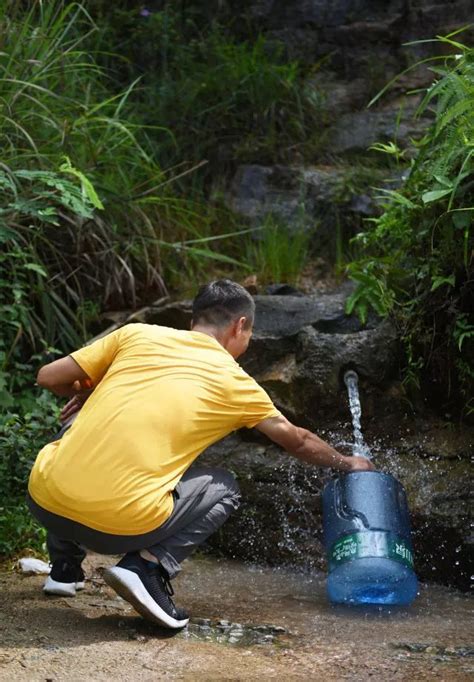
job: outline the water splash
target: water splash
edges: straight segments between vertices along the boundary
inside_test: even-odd
[[[353,370],[347,370],[344,375],[344,379],[348,392],[349,402],[352,419],[354,438],[354,443],[352,447],[354,456],[361,456],[371,458],[371,452],[364,440],[361,429],[361,407],[358,386],[358,374]]]

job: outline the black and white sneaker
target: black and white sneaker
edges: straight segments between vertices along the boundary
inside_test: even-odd
[[[85,585],[85,577],[82,568],[73,563],[61,559],[53,562],[50,573],[44,585],[43,590],[47,595],[54,595],[72,597],[76,595],[76,591],[84,589]]]
[[[105,571],[103,576],[105,581],[118,594],[127,601],[145,618],[166,627],[178,629],[183,627],[188,623],[189,619],[187,612],[175,606],[171,598],[173,590],[165,570],[159,565],[154,564],[143,559],[138,552],[126,554],[116,566]]]

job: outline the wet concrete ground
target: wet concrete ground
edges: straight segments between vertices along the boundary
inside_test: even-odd
[[[113,562],[108,557],[90,556],[87,561],[87,588],[74,599],[45,597],[40,590],[45,577],[0,573],[0,680],[214,680],[298,679],[303,680],[471,680],[474,672],[472,642],[472,603],[466,595],[440,586],[422,586],[420,596],[410,608],[375,610],[333,607],[326,601],[323,576],[248,566],[237,562],[197,559],[185,563],[183,572],[175,582],[176,602],[191,610],[191,625],[179,634],[161,630],[144,621],[102,581],[100,568]]]

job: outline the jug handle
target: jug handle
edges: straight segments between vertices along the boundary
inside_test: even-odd
[[[353,520],[358,527],[359,530],[370,530],[370,525],[365,515],[351,508],[343,498],[341,487],[341,478],[339,475],[336,479],[334,487],[335,505],[336,512],[339,517],[345,520]]]

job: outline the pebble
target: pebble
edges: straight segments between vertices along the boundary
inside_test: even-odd
[[[191,621],[191,625],[192,624],[200,626],[210,626],[211,624],[211,619],[201,618],[195,618]]]
[[[228,640],[228,643],[231,644],[235,644],[239,643],[239,638],[234,636],[230,636]]]
[[[145,636],[135,631],[133,631],[128,636],[130,640],[134,640],[140,642],[147,642],[148,638]]]

